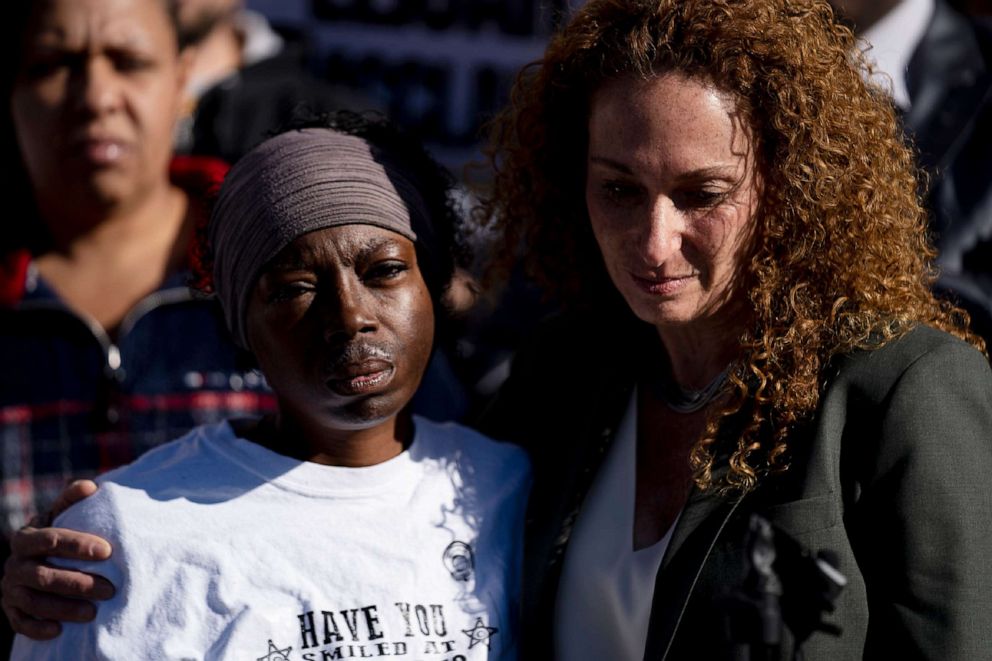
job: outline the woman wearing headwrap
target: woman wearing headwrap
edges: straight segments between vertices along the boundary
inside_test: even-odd
[[[199,428],[103,478],[98,493],[65,513],[58,524],[105,536],[115,553],[97,569],[119,588],[90,625],[66,624],[60,638],[42,643],[18,639],[15,659],[84,657],[121,658],[327,658],[444,654],[447,658],[479,659],[513,657],[523,507],[530,473],[523,451],[488,439],[457,424],[435,424],[410,414],[408,405],[426,369],[432,349],[436,319],[453,274],[454,215],[446,210],[444,181],[422,151],[409,150],[386,126],[357,124],[343,131],[324,128],[295,129],[264,142],[230,170],[208,227],[214,288],[235,341],[253,353],[278,399],[278,413],[258,421],[231,421]]]

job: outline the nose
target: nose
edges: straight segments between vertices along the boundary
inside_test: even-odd
[[[372,298],[359,283],[344,282],[327,291],[323,307],[324,311],[323,327],[325,341],[330,344],[343,344],[361,335],[375,333],[378,328],[378,323]]]
[[[648,209],[648,216],[643,222],[643,234],[640,241],[642,247],[641,252],[650,266],[658,266],[680,251],[682,243],[682,236],[685,225],[682,215],[670,198],[663,196],[657,196],[652,202]]]
[[[92,116],[99,116],[119,109],[123,99],[123,92],[118,75],[112,63],[105,56],[90,56],[82,63],[76,74],[74,84],[71,92],[75,100],[75,106],[79,111]]]

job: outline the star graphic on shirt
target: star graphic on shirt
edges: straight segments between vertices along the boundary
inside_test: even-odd
[[[491,637],[498,632],[497,628],[486,626],[481,617],[478,617],[472,629],[462,630],[470,639],[469,648],[470,650],[478,643],[485,643],[488,649],[490,646]]]
[[[270,638],[268,641],[269,649],[268,653],[264,656],[257,659],[257,661],[289,661],[289,654],[292,649],[291,646],[280,650],[273,642]]]

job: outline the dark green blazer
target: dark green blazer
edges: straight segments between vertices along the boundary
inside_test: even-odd
[[[815,632],[802,647],[807,661],[870,658],[963,660],[992,659],[992,373],[983,355],[946,333],[922,327],[874,351],[861,351],[834,361],[816,418],[789,441],[794,449],[790,469],[742,499],[693,492],[679,520],[654,587],[653,605],[645,659],[722,659],[730,655],[723,633],[721,598],[740,583],[743,570],[744,531],[751,512],[758,512],[813,551],[832,549],[849,581],[827,621],[843,629],[839,637]],[[545,328],[530,350],[521,351],[506,385],[481,425],[488,433],[522,443],[531,450],[535,474],[525,553],[523,658],[552,659],[553,611],[562,564],[572,527],[632,391],[635,371],[657,336],[644,324],[601,318],[563,318]],[[780,658],[793,659],[793,641],[787,630]]]

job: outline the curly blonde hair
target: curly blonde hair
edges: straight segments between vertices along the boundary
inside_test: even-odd
[[[598,301],[608,282],[583,201],[590,98],[605,82],[627,74],[647,78],[672,70],[702,80],[731,95],[750,133],[763,187],[753,239],[741,273],[753,320],[740,339],[740,353],[730,379],[732,393],[728,404],[711,416],[703,435],[690,452],[690,461],[698,487],[749,491],[763,473],[787,468],[789,436],[815,414],[833,356],[878,346],[922,323],[942,329],[984,350],[983,341],[968,331],[968,314],[932,295],[934,253],[927,236],[927,217],[920,203],[921,181],[892,106],[884,92],[864,83],[865,63],[850,29],[839,23],[825,0],[590,0],[550,43],[543,59],[524,69],[515,83],[510,106],[491,123],[494,188],[482,211],[505,234],[505,246],[528,245],[527,272],[566,302]],[[730,452],[730,470],[718,482],[713,476],[718,431],[729,417],[740,415],[745,422]]]

